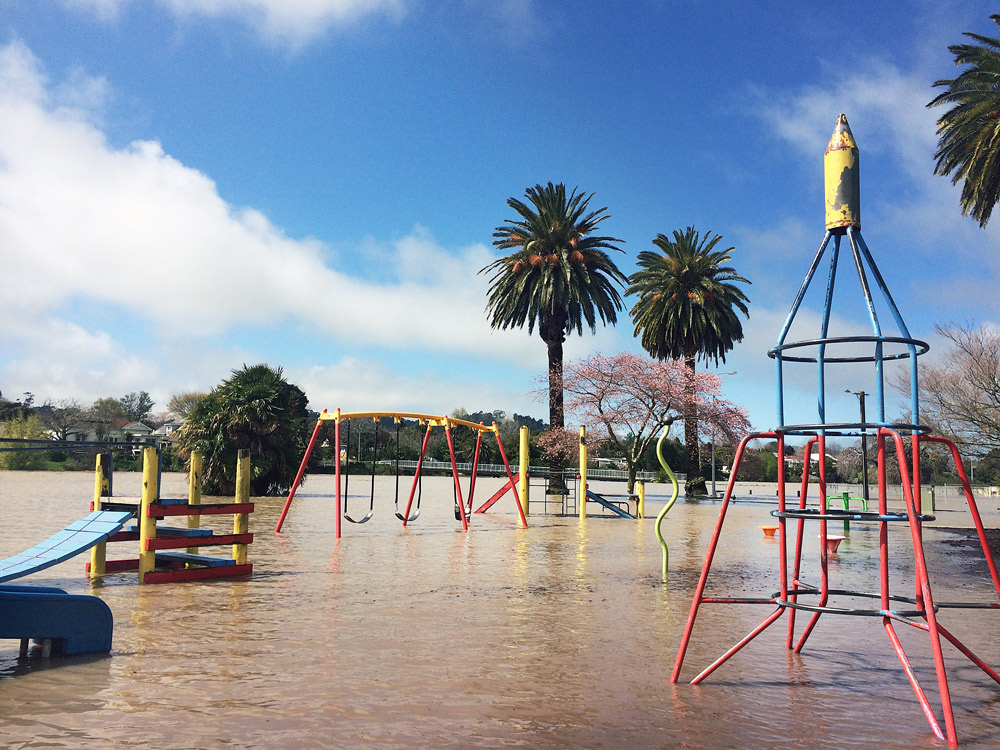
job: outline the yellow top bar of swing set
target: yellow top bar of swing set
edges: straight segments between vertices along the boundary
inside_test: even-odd
[[[404,412],[342,412],[336,409],[333,413],[325,411],[319,416],[319,421],[370,418],[374,420],[389,416],[398,422],[404,419],[417,420],[420,425],[427,424],[432,426],[449,427],[453,425],[461,425],[476,430],[497,433],[498,429],[495,423],[488,425],[446,416]]]

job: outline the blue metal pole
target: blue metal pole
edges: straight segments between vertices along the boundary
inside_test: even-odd
[[[842,235],[835,235],[834,249],[831,258],[826,293],[824,301],[823,316],[821,328],[820,339],[825,340],[828,335],[829,325],[832,308],[832,301],[836,278],[836,273],[839,256],[840,244]],[[818,424],[826,424],[825,405],[825,343],[820,343],[817,351],[818,383],[817,403],[818,413]]]

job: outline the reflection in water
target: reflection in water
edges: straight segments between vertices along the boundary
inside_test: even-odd
[[[16,641],[0,641],[0,709],[6,746],[191,748],[438,747],[621,747],[748,748],[936,747],[876,618],[823,618],[802,656],[787,653],[780,621],[701,686],[669,685],[669,675],[719,504],[684,504],[673,509],[662,527],[672,550],[668,584],[660,582],[660,553],[652,526],[663,499],[651,485],[646,520],[533,516],[522,530],[513,512],[474,516],[467,535],[457,530],[449,481],[425,480],[422,516],[404,530],[392,514],[393,478],[378,487],[374,518],[363,526],[346,525],[341,541],[333,538],[332,477],[314,477],[293,505],[282,535],[272,533],[283,500],[259,499],[251,520],[253,579],[136,587],[134,574],[113,575],[91,588],[82,573],[83,560],[70,561],[31,578],[31,583],[93,593],[107,602],[115,614],[115,648],[109,659],[18,660]],[[20,551],[84,514],[93,482],[88,474],[26,474],[0,473],[0,556]],[[759,533],[768,508],[740,503],[730,509],[710,583],[719,592],[771,593],[775,587],[778,545]],[[1000,694],[981,675],[947,654],[962,747],[1000,746]],[[767,608],[705,606],[686,660],[692,670],[709,662],[764,618]],[[972,611],[950,626],[989,663],[1000,663],[1000,632],[993,613]],[[857,528],[832,575],[876,576],[877,535]],[[921,633],[903,634],[924,684],[933,687],[933,667]],[[953,547],[929,554],[932,570],[964,571],[974,564]],[[164,475],[165,494],[185,494],[184,476]],[[900,577],[913,567],[900,537]],[[947,597],[950,584],[938,575],[934,594]],[[115,481],[126,495],[130,474]],[[112,556],[135,556],[132,548],[112,551]],[[483,494],[499,488],[482,479]],[[929,544],[942,533],[926,528]]]

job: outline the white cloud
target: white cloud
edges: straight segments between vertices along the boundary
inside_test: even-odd
[[[935,148],[935,113],[925,107],[930,98],[928,83],[923,74],[905,73],[894,66],[878,60],[871,60],[859,68],[865,72],[846,76],[832,71],[828,79],[836,83],[830,87],[810,86],[794,93],[781,95],[769,92],[756,103],[763,118],[768,121],[776,134],[795,146],[804,154],[813,156],[824,151],[840,113],[846,113],[863,155],[866,150],[894,151],[909,167],[913,175],[922,176],[926,171],[919,161]]]
[[[244,329],[302,335],[316,347],[336,351],[377,347],[389,358],[409,352],[430,352],[505,366],[537,368],[544,365],[544,347],[521,331],[491,332],[484,312],[487,278],[476,273],[491,260],[492,251],[480,244],[447,251],[421,226],[390,244],[366,243],[366,249],[376,251],[382,272],[373,280],[361,279],[323,260],[334,255],[318,240],[289,238],[257,210],[227,205],[208,176],[168,155],[155,141],[139,141],[122,148],[112,147],[88,114],[108,95],[106,87],[77,73],[67,82],[49,86],[38,62],[22,43],[0,47],[0,237],[0,262],[7,282],[0,298],[0,372],[6,383],[24,382],[45,395],[85,397],[112,389],[136,390],[161,377],[179,389],[212,386],[244,356],[258,362],[268,353],[236,351],[222,343],[228,334]],[[146,357],[187,349],[186,360],[206,359],[217,368],[192,385],[179,364],[156,367],[128,356],[135,342],[115,339],[102,328],[129,337],[154,335],[142,344]],[[72,371],[81,375],[77,391],[69,391]],[[423,382],[399,380],[412,394]],[[89,316],[66,318],[82,308]]]
[[[304,45],[320,37],[333,27],[355,22],[369,16],[386,16],[394,20],[402,17],[406,10],[407,0],[158,0],[178,17],[233,18],[252,26],[268,41],[293,47]],[[93,13],[103,20],[115,20],[132,4],[132,0],[62,0],[69,6]]]
[[[285,368],[285,376],[304,390],[310,399],[310,408],[319,411],[339,408],[345,411],[404,411],[444,415],[462,407],[471,410],[502,408],[510,412],[533,413],[539,410],[528,391],[530,384],[510,381],[510,387],[484,383],[479,380],[449,376],[445,378],[432,372],[413,373],[389,366],[382,360],[346,356],[329,365]]]
[[[319,241],[290,239],[257,210],[227,205],[207,176],[167,155],[158,142],[140,141],[118,150],[78,111],[48,109],[38,67],[26,48],[16,43],[0,52],[0,228],[6,241],[0,250],[8,274],[20,280],[0,302],[8,312],[39,311],[81,299],[116,305],[155,324],[162,333],[173,336],[216,335],[242,324],[273,325],[291,317],[339,339],[391,346],[463,350],[483,356],[516,353],[501,337],[487,345],[483,341],[486,279],[476,272],[490,260],[490,250],[478,243],[451,253],[437,245],[429,232],[420,227],[383,250],[385,274],[376,282],[361,280],[324,264],[324,247]]]
[[[61,0],[64,4],[70,7],[93,13],[103,20],[114,20],[118,18],[122,10],[132,0]]]

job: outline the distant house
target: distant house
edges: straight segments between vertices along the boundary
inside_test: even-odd
[[[108,442],[138,442],[150,444],[155,444],[157,440],[153,434],[152,428],[140,421],[135,422],[123,419],[111,423],[102,425],[102,423],[94,420],[84,420],[67,432],[67,440],[81,442],[98,442],[102,440]],[[55,433],[50,432],[55,438]]]
[[[172,442],[176,441],[177,437],[175,433],[184,425],[185,421],[183,418],[173,417],[153,431],[152,435],[156,440],[158,444],[164,442]]]
[[[151,444],[155,444],[156,439],[152,436],[153,432],[152,428],[140,421],[136,422],[127,422],[123,424],[114,426],[107,430],[105,438],[108,442],[138,442]]]
[[[621,470],[626,467],[626,462],[624,458],[618,457],[596,457],[588,459],[588,464],[596,468]]]

